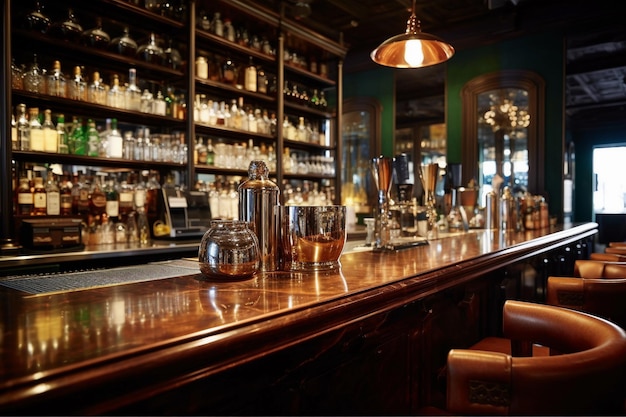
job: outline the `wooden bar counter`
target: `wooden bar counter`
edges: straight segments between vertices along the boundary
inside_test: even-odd
[[[564,229],[505,233],[480,230],[431,241],[428,245],[390,253],[352,250],[341,255],[341,270],[329,273],[273,273],[238,282],[211,282],[203,278],[193,260],[169,260],[162,263],[190,267],[188,275],[78,290],[31,294],[0,285],[2,304],[0,311],[0,414],[122,414],[126,415],[237,414],[291,415],[300,414],[410,414],[427,405],[438,405],[444,393],[440,372],[450,347],[466,346],[483,336],[499,332],[499,308],[506,297],[541,301],[545,276],[567,271],[568,265],[588,252],[598,226],[593,222]]]

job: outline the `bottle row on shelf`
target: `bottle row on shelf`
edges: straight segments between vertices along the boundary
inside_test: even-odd
[[[64,171],[62,166],[58,164],[28,166],[19,173],[19,183],[15,192],[15,213],[22,216],[67,215],[80,216],[88,227],[94,222],[101,222],[104,214],[113,221],[126,221],[131,212],[143,211],[154,218],[157,211],[157,192],[161,188],[157,173],[148,171],[136,172],[119,172],[93,171],[87,174],[82,171],[70,172]]]
[[[44,110],[42,120],[39,108],[33,107],[27,109],[25,104],[18,104],[17,111],[12,120],[12,149],[17,150],[55,153],[106,158],[122,158],[127,160],[165,162],[180,164],[186,164],[188,159],[188,148],[183,132],[175,132],[168,134],[151,134],[149,128],[140,125],[123,133],[116,118],[106,118],[104,126],[97,126],[95,120],[73,116],[71,122],[65,123],[65,114],[58,114],[56,126],[52,119],[52,111],[48,109]]]
[[[153,83],[139,83],[135,67],[129,69],[127,83],[116,73],[111,73],[111,83],[107,84],[102,78],[99,71],[94,71],[91,80],[86,77],[81,66],[74,66],[73,77],[66,77],[62,70],[60,61],[55,60],[51,69],[47,71],[39,67],[36,54],[28,67],[24,66],[20,67],[12,62],[12,89],[17,90],[87,102],[119,109],[135,111],[163,116],[185,119],[186,115],[185,92],[176,91],[172,86],[163,87]]]
[[[276,48],[271,44],[266,36],[255,34],[249,35],[247,28],[234,25],[230,17],[226,17],[222,18],[222,12],[216,11],[212,16],[202,9],[198,15],[196,23],[197,28],[225,39],[236,44],[265,54],[274,57],[276,56]],[[304,69],[314,74],[328,78],[328,66],[326,62],[318,62],[318,58],[312,55],[307,58],[304,54],[294,49],[284,48],[284,62],[293,66]]]
[[[242,131],[270,135],[274,138],[277,134],[278,124],[275,112],[244,104],[243,97],[231,100],[229,105],[224,101],[215,101],[204,94],[197,94],[194,101],[193,116],[195,122],[214,127],[222,127]],[[281,127],[283,136],[286,139],[328,146],[326,135],[326,120],[307,120],[302,116],[298,117],[297,127],[292,121],[293,117],[286,115]]]
[[[248,64],[243,64],[234,60],[229,56],[223,56],[207,53],[196,58],[196,75],[198,79],[219,82],[242,90],[275,96],[277,92],[277,77],[273,74],[269,74],[260,66],[254,63],[251,56]],[[285,99],[290,102],[324,111],[328,110],[328,104],[325,92],[319,88],[313,87],[292,80],[285,82],[283,92]]]
[[[101,17],[96,17],[91,28],[84,31],[77,14],[70,6],[65,13],[66,17],[55,21],[48,16],[44,9],[42,1],[36,1],[34,9],[27,12],[20,19],[21,26],[25,29],[37,32],[54,38],[84,46],[117,53],[126,56],[131,56],[147,62],[168,67],[174,69],[180,68],[183,60],[179,51],[174,45],[172,39],[168,38],[167,42],[152,31],[145,41],[140,45],[131,37],[128,25],[123,27],[123,31],[119,36],[112,39],[103,26],[103,21]]]

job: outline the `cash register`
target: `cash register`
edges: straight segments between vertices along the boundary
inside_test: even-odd
[[[164,230],[169,230],[169,234],[161,236],[155,236],[155,238],[193,238],[202,237],[209,228],[211,219],[211,213],[207,193],[202,191],[188,191],[173,187],[164,187],[160,191],[158,201],[160,217],[165,224]]]

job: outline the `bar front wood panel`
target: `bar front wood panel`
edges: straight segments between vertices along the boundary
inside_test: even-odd
[[[442,399],[442,383],[439,373],[449,347],[468,345],[485,334],[498,332],[498,310],[504,297],[539,298],[546,268],[558,269],[578,256],[596,232],[597,224],[589,223],[565,230],[501,234],[497,231],[481,231],[433,241],[427,246],[390,253],[355,252],[342,255],[342,271],[330,273],[271,273],[241,282],[208,282],[199,274],[169,279],[46,295],[29,295],[0,286],[1,363],[0,368],[0,413],[9,414],[406,414]]]

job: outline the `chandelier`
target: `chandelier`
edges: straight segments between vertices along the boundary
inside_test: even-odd
[[[494,132],[501,130],[511,131],[514,130],[528,127],[530,123],[530,115],[527,110],[521,109],[512,101],[508,99],[504,99],[501,103],[491,105],[489,110],[484,113],[484,122],[491,126]]]

